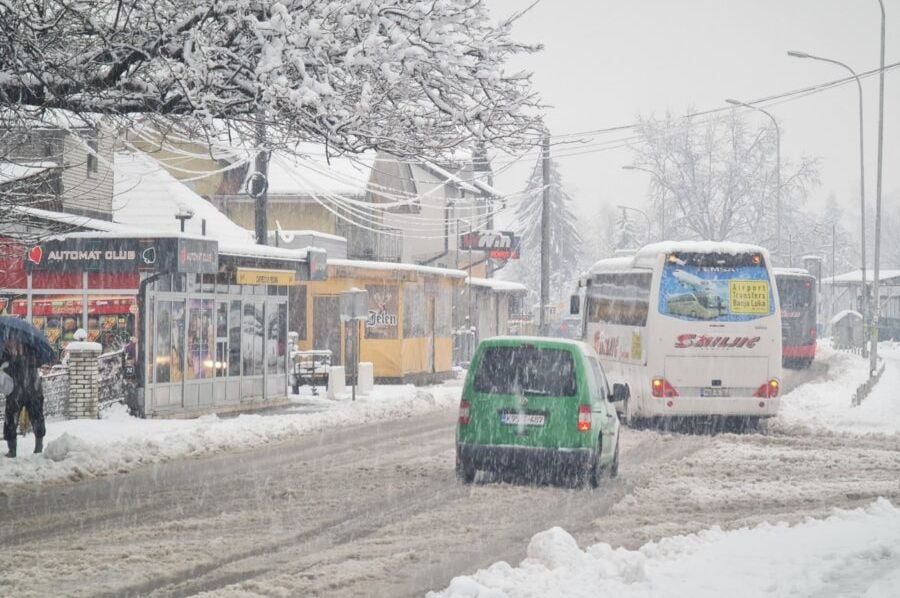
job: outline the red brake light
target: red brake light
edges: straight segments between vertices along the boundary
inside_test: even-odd
[[[653,397],[661,398],[666,397],[675,397],[679,396],[677,391],[665,378],[659,377],[654,377],[651,382],[651,393]]]
[[[780,382],[776,379],[771,379],[759,387],[753,396],[760,398],[773,398],[778,396],[780,389]]]
[[[468,425],[470,421],[470,403],[466,400],[461,400],[459,408],[459,414],[458,421],[459,425]]]
[[[578,431],[590,431],[591,427],[592,419],[591,409],[590,405],[580,405],[579,410],[577,427]]]

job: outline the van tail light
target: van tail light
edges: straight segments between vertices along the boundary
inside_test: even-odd
[[[651,393],[653,397],[661,398],[666,397],[675,397],[679,396],[677,391],[665,378],[659,377],[654,377],[651,382]]]
[[[459,414],[458,421],[459,425],[468,425],[470,421],[470,405],[469,401],[463,399],[460,403],[459,410]]]
[[[580,405],[579,408],[577,430],[583,432],[590,431],[592,422],[592,414],[590,405]]]
[[[753,396],[759,398],[773,398],[778,396],[780,389],[780,384],[778,380],[773,378],[768,381],[757,389]]]

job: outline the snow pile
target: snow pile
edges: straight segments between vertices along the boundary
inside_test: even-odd
[[[43,455],[32,454],[33,436],[19,437],[19,458],[0,460],[0,491],[14,485],[82,478],[127,471],[136,466],[178,458],[252,447],[322,430],[368,423],[377,420],[390,420],[456,405],[459,399],[461,380],[454,380],[439,386],[417,388],[411,385],[377,386],[369,396],[357,397],[357,401],[341,400],[337,401],[307,396],[296,397],[293,406],[274,412],[223,417],[211,415],[189,420],[141,419],[129,416],[124,406],[116,405],[99,420],[48,421]]]
[[[857,407],[852,406],[852,397],[858,386],[864,383],[868,376],[868,359],[852,354],[833,350],[823,341],[818,347],[817,360],[826,361],[829,366],[827,374],[800,386],[783,397],[778,416],[769,428],[787,433],[802,427],[825,429],[840,433],[865,434],[900,434],[900,345],[885,343],[879,344],[879,355],[883,357],[886,365],[885,372],[868,397]]]
[[[582,551],[570,534],[558,527],[534,535],[528,547],[527,557],[517,568],[501,561],[471,576],[455,577],[445,591],[429,593],[429,598],[576,597],[614,596],[627,598],[657,596],[703,598],[774,596],[865,596],[869,598],[894,597],[900,581],[900,510],[884,499],[879,499],[865,509],[835,510],[831,517],[790,526],[783,523],[726,531],[714,527],[696,534],[672,537],[649,543],[634,551],[598,543]]]

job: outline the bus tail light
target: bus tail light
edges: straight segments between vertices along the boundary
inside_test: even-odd
[[[654,377],[651,382],[651,393],[653,397],[661,398],[666,397],[675,397],[679,396],[677,391],[665,378],[659,377]]]
[[[458,421],[459,425],[468,425],[470,421],[470,403],[466,400],[462,399],[460,403],[459,410],[459,414]]]
[[[759,398],[773,398],[778,396],[780,388],[779,380],[775,379],[771,379],[757,389],[753,396]]]
[[[591,405],[580,405],[579,407],[577,429],[582,432],[590,431],[592,422]]]

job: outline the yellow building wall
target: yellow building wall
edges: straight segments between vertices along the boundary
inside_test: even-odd
[[[375,378],[398,378],[428,372],[428,351],[429,337],[403,339],[404,321],[404,284],[415,283],[424,286],[426,277],[434,279],[434,275],[405,271],[398,272],[387,267],[381,270],[329,266],[329,280],[307,282],[306,321],[307,337],[298,341],[299,350],[311,350],[314,343],[313,298],[317,296],[337,296],[340,292],[354,288],[364,289],[366,285],[372,284],[394,286],[398,291],[398,339],[374,339],[362,337],[360,352],[361,361],[373,362]],[[434,373],[443,373],[452,370],[453,339],[449,336],[434,336]],[[454,288],[462,284],[464,280],[438,276],[437,287],[451,295]],[[342,323],[341,346],[342,353],[346,354],[346,340]]]

